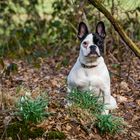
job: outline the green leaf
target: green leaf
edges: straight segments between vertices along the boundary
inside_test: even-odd
[[[59,20],[54,20],[56,21],[52,22],[52,26],[57,27],[59,27],[61,23]]]

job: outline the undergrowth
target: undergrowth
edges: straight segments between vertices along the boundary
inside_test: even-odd
[[[49,114],[46,110],[48,107],[48,99],[47,99],[43,96],[39,96],[35,99],[32,98],[27,96],[22,96],[19,101],[17,107],[18,107],[18,111],[15,113],[20,116],[22,120],[26,123],[30,122],[35,123],[36,123],[43,120],[44,118],[45,117],[49,115]]]
[[[68,96],[68,98],[72,104],[81,108],[85,110],[86,109],[95,119],[94,125],[99,131],[102,134],[108,133],[113,134],[119,133],[122,129],[124,124],[123,123],[123,119],[119,117],[116,117],[110,114],[106,115],[102,115],[101,113],[103,112],[105,107],[104,106],[103,102],[99,99],[101,98],[92,94],[88,91],[81,91],[83,92],[76,90],[78,89],[74,89]]]
[[[21,97],[18,101],[17,105],[17,109],[15,113],[14,114],[15,118],[13,118],[13,119],[8,126],[6,132],[7,133],[3,135],[3,139],[5,137],[10,137],[14,140],[22,139],[27,140],[31,138],[36,139],[34,138],[41,137],[42,137],[45,132],[46,131],[42,128],[37,127],[37,125],[35,124],[39,123],[44,120],[46,116],[47,118],[50,114],[47,109],[48,109],[48,97],[45,95],[43,94],[35,98],[30,97],[32,96],[28,96],[26,95]]]

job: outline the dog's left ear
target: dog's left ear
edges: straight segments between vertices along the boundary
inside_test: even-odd
[[[102,21],[98,22],[98,23],[96,27],[96,33],[98,34],[104,39],[106,35],[105,28],[105,26],[103,22]]]

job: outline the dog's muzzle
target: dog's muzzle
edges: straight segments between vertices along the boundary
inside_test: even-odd
[[[90,48],[90,53],[92,54],[96,53],[96,46],[95,45],[91,45]]]
[[[96,52],[97,46],[96,45],[92,45],[88,48],[90,48],[90,52],[88,56],[100,57],[100,56],[97,52],[97,50]]]

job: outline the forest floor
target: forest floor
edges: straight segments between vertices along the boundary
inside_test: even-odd
[[[119,116],[123,118],[126,124],[122,132],[113,136],[109,134],[100,135],[96,128],[93,128],[89,134],[84,127],[87,119],[79,118],[78,115],[74,117],[70,115],[70,111],[64,107],[64,103],[66,95],[66,79],[69,72],[72,66],[76,60],[77,54],[67,54],[68,65],[65,65],[62,63],[64,59],[62,56],[58,57],[49,57],[44,59],[40,58],[40,67],[35,69],[34,65],[29,64],[21,60],[16,60],[12,62],[18,64],[18,71],[9,77],[4,77],[3,80],[1,93],[4,96],[0,105],[0,135],[3,135],[4,131],[6,131],[6,127],[4,124],[4,120],[11,116],[12,109],[15,105],[15,103],[20,96],[24,95],[26,90],[30,90],[32,94],[31,96],[35,97],[40,94],[40,91],[44,91],[48,93],[50,99],[49,106],[49,111],[54,113],[54,115],[47,118],[36,127],[44,128],[46,132],[54,130],[62,132],[65,134],[67,140],[140,140],[140,60],[133,56],[131,60],[127,58],[123,60],[119,66],[119,67],[113,63],[117,63],[114,57],[109,54],[107,60],[106,60],[108,68],[111,72],[111,87],[112,95],[117,99],[118,107],[119,108],[112,112],[115,116]],[[8,60],[4,61],[7,65],[12,61]],[[18,87],[23,87],[17,92]],[[12,120],[10,118],[9,125]]]

